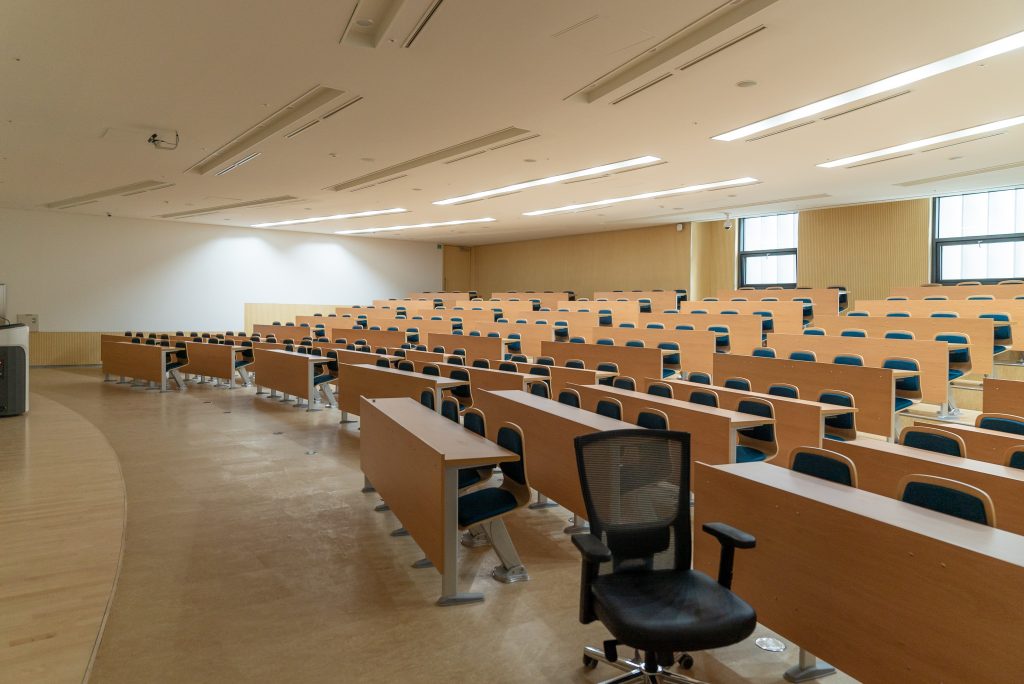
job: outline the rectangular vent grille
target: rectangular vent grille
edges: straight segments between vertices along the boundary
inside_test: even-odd
[[[608,178],[612,176],[611,173],[608,173],[597,176],[588,177],[562,181],[562,184],[570,184],[586,182],[592,181],[604,178]]]
[[[895,184],[904,187],[910,187],[920,185],[933,183],[960,178],[994,172],[1014,169],[1024,167],[1024,161],[1019,161],[1006,164],[975,169],[962,172],[926,178],[907,181]]]
[[[285,139],[290,139],[302,133],[320,122],[319,118],[314,120],[310,121],[296,129],[284,135]]]
[[[599,18],[599,14],[595,14],[576,23],[566,27],[550,35],[553,38],[558,38],[591,22]]]
[[[725,50],[757,34],[766,29],[766,25],[759,25],[751,30],[732,39],[708,51],[677,68],[677,71],[684,71]]]
[[[937,146],[927,148],[920,151],[922,153],[930,152],[970,143],[998,136],[1005,134],[1008,131],[1000,131],[998,132],[991,133],[984,135],[978,136],[963,140],[956,141]]]
[[[611,102],[612,105],[616,105],[670,78],[673,75],[670,73],[666,73],[646,83],[616,99]]]
[[[362,176],[337,183],[323,189],[337,192],[363,186],[373,182],[415,169],[433,163],[460,156],[530,133],[530,131],[513,127],[509,127],[423,155]]]
[[[158,215],[157,218],[169,219],[180,218],[185,218],[215,213],[228,210],[263,206],[297,200],[299,198],[289,195],[279,196],[229,204],[208,207],[166,214]]]
[[[355,96],[338,107],[328,112],[321,117],[321,120],[327,120],[347,108],[363,100],[363,96]]]
[[[479,150],[474,152],[447,160],[446,159],[443,163],[447,165],[456,163],[460,161],[480,155],[485,154],[488,150]]]
[[[158,186],[126,192],[121,195],[125,197],[137,195],[169,188],[175,186],[175,183],[165,183]]]
[[[872,160],[848,166],[847,168],[855,168],[887,162],[898,159],[912,156],[912,153],[907,153],[905,154],[901,154],[880,159]]]
[[[126,196],[142,192],[166,188],[174,185],[165,182],[153,180],[146,180],[126,185],[48,203],[43,206],[49,209],[65,209],[91,203],[100,199],[116,196]]]
[[[843,116],[847,114],[867,108],[902,96],[911,93],[910,89],[887,96],[837,113],[824,116],[821,117],[821,120],[829,120]]]
[[[350,192],[356,192],[370,188],[393,182],[407,177],[407,174],[403,174],[383,180],[350,190]]]
[[[750,142],[760,140],[797,129],[814,123],[815,123],[814,119],[800,123],[755,137],[747,139],[746,142]]]
[[[541,136],[538,134],[533,134],[521,138],[491,146],[487,149],[496,150],[514,145],[532,140]]]
[[[433,0],[423,15],[403,42],[402,48],[411,48],[415,42],[420,36],[427,25],[431,21],[443,2],[443,0]]]
[[[316,86],[220,147],[185,171],[201,175],[206,174],[270,137],[290,127],[316,110],[334,101],[342,95],[343,91],[323,86]]]

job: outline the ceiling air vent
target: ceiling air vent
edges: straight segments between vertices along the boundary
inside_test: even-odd
[[[173,186],[175,184],[152,180],[146,180],[93,193],[69,198],[45,204],[46,209],[66,209],[93,203],[97,200],[115,196],[128,196],[154,190],[162,189]]]
[[[356,178],[351,179],[323,188],[336,192],[353,188],[360,188],[370,183],[425,166],[429,164],[467,155],[480,150],[530,133],[530,131],[513,127],[508,127],[503,129],[435,151],[417,157]]]
[[[343,91],[323,86],[316,86],[250,128],[246,130],[186,170],[187,172],[204,175],[274,135],[293,125],[316,110],[327,105],[343,95]]]
[[[853,107],[837,113],[827,115],[821,117],[821,120],[829,120],[882,103],[905,95],[912,91],[908,89],[870,102]]]
[[[444,0],[432,0],[427,9],[402,44],[402,48],[410,48],[419,37],[428,24],[433,18],[435,14],[442,4]]]
[[[290,195],[281,196],[207,207],[172,213],[159,215],[155,218],[171,219],[178,218],[186,218],[215,213],[228,210],[257,207],[283,203],[298,200],[298,198]]]
[[[1019,161],[1006,164],[981,168],[955,173],[932,177],[901,182],[896,184],[897,186],[908,187],[933,183],[982,174],[1014,169],[1024,167],[1024,161]]]

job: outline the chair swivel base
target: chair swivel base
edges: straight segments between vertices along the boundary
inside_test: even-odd
[[[491,575],[495,579],[503,583],[509,584],[522,581],[527,581],[530,579],[526,569],[523,565],[518,565],[511,568],[506,568],[502,565],[498,565],[493,568]]]
[[[679,673],[665,670],[659,666],[655,672],[645,671],[645,665],[639,662],[621,657],[617,660],[609,660],[602,649],[591,647],[584,647],[583,664],[589,668],[596,667],[597,663],[605,663],[625,672],[626,674],[606,681],[601,684],[624,684],[634,682],[675,682],[683,684],[707,684],[701,680],[698,680]]]

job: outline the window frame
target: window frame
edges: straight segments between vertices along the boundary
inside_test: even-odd
[[[798,254],[799,240],[799,212],[780,212],[773,214],[766,214],[740,218],[738,222],[737,247],[737,288],[751,287],[758,290],[773,287],[780,287],[784,289],[796,289],[799,282],[787,283],[772,283],[750,284],[746,283],[746,258],[768,256],[785,256],[790,255],[794,256],[796,280],[799,281],[799,258]],[[745,228],[745,224],[748,219],[787,215],[791,214],[797,217],[797,246],[792,248],[743,251],[743,235]]]
[[[939,205],[941,199],[948,197],[964,197],[969,195],[984,194],[1006,190],[1020,190],[1021,186],[1012,186],[1005,188],[994,188],[972,192],[955,193],[932,197],[931,210],[931,265],[932,271],[931,282],[943,285],[955,285],[960,282],[971,281],[977,281],[985,285],[997,284],[1003,280],[1014,279],[1024,279],[1024,273],[1020,276],[1012,275],[993,278],[985,278],[967,277],[959,279],[945,280],[941,278],[942,270],[942,247],[949,245],[973,245],[987,243],[1024,242],[1024,233],[1004,233],[996,235],[990,235],[967,237],[939,238],[939,222],[940,218]]]

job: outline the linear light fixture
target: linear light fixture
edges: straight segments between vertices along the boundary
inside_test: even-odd
[[[345,214],[338,214],[329,216],[311,217],[299,219],[254,224],[250,227],[257,228],[264,228],[288,225],[292,225],[312,223],[325,221],[357,218],[381,215],[407,212],[409,210],[402,208],[389,208],[391,209],[376,210]]]
[[[436,205],[451,205],[519,191],[524,189],[557,183],[589,176],[599,175],[613,171],[662,161],[659,157],[647,155],[636,158],[534,180],[514,184],[495,189],[482,191],[463,196],[455,197],[432,202]]]
[[[232,164],[217,172],[214,176],[220,176],[236,169],[242,165],[261,155],[263,152],[255,152],[246,156]]]
[[[524,212],[523,216],[537,216],[555,213],[566,212],[595,207],[604,206],[630,201],[647,199],[714,189],[732,186],[742,185],[759,182],[757,178],[747,177],[704,184],[700,184],[665,190],[578,204],[549,209],[545,209],[528,212]]]
[[[974,136],[1001,130],[1019,125],[1024,124],[1024,115],[989,123],[941,135],[919,140],[844,158],[818,164],[819,168],[832,168],[846,166],[867,160],[891,155],[950,141]]]
[[[487,217],[483,218],[437,222],[407,225],[337,231],[336,234],[343,235],[348,235],[395,231],[410,229],[414,229],[438,227],[478,223],[491,222],[496,221],[496,218]]]
[[[714,140],[733,141],[759,132],[795,121],[869,97],[896,89],[965,66],[1024,47],[1024,30],[987,44],[960,53],[821,100],[713,137]]]

